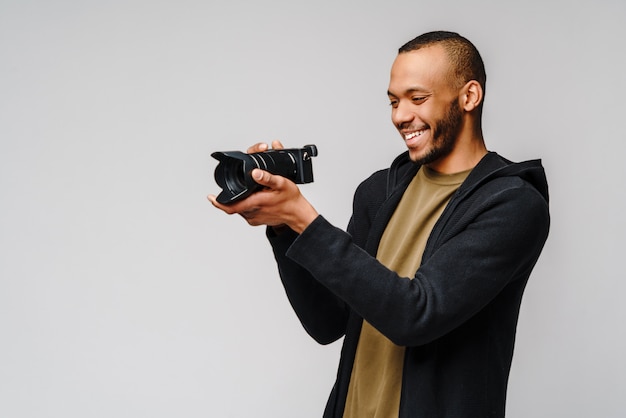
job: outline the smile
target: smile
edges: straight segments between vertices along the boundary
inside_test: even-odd
[[[407,141],[420,136],[425,132],[425,128],[421,130],[405,134],[404,135],[405,140]]]

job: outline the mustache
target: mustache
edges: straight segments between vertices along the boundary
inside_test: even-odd
[[[410,122],[404,122],[396,125],[397,129],[401,130],[418,131],[428,129],[431,127],[427,124],[423,124],[417,125]]]

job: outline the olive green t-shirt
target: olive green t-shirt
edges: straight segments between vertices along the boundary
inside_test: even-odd
[[[413,278],[420,264],[425,245],[434,225],[440,216],[451,197],[465,179],[471,170],[449,175],[440,174],[423,166],[410,183],[384,232],[378,249],[377,258],[381,263],[401,276]],[[343,418],[389,418],[398,416],[404,355],[404,348],[393,343],[364,320],[362,327],[352,371]]]

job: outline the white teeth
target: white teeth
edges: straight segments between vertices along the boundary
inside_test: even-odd
[[[409,140],[418,136],[422,135],[424,132],[424,130],[421,130],[416,132],[410,133],[405,135],[405,140]]]

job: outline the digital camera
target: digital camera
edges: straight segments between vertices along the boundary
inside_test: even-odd
[[[222,188],[222,192],[217,196],[217,201],[223,204],[229,204],[245,198],[263,187],[254,181],[251,175],[253,169],[258,168],[287,178],[298,184],[313,183],[312,157],[317,156],[317,147],[313,145],[307,145],[300,149],[274,149],[262,152],[248,154],[238,151],[215,152],[210,155],[219,161],[214,174],[217,184]]]

